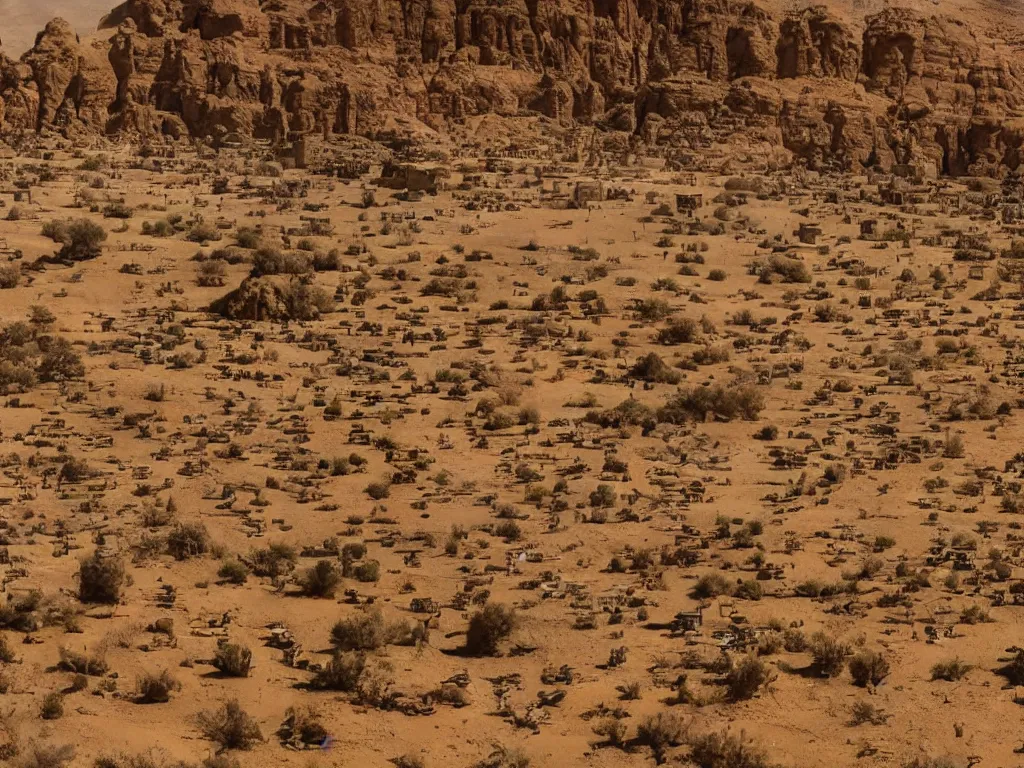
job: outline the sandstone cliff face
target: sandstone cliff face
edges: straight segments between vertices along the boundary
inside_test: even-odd
[[[94,47],[81,44],[65,22],[50,22],[21,62],[0,61],[0,130],[123,131],[214,137],[231,131],[276,140],[296,131],[374,135],[398,118],[439,129],[474,115],[539,113],[561,127],[581,123],[690,146],[740,137],[782,146],[814,167],[926,162],[947,173],[990,172],[1019,165],[1023,134],[1014,116],[1024,100],[1023,74],[1003,44],[980,38],[965,22],[893,8],[867,17],[858,30],[820,6],[777,18],[755,2],[736,0],[399,0],[128,0],[108,17],[106,37]]]

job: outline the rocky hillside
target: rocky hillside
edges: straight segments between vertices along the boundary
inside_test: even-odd
[[[149,0],[129,0],[104,19],[104,31],[92,41],[79,41],[67,22],[52,20],[20,61],[0,60],[0,129],[6,134],[46,130],[207,137],[232,132],[272,139],[294,130],[367,135],[426,126],[441,133],[466,117],[488,113],[502,116],[543,115],[555,126],[582,124],[635,135],[643,140],[694,148],[718,141],[741,140],[745,146],[781,147],[813,167],[922,163],[949,174],[989,173],[1019,165],[1024,131],[1020,108],[1024,93],[1024,59],[1005,42],[987,37],[969,22],[915,10],[887,8],[855,20],[825,5],[787,13],[758,3],[727,0]]]

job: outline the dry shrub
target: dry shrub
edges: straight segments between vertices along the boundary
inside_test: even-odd
[[[887,660],[877,652],[867,650],[859,653],[849,660],[849,668],[854,684],[863,687],[870,685],[879,685],[891,671]]]
[[[176,525],[167,538],[167,550],[175,559],[180,561],[204,555],[209,549],[209,536],[205,526],[201,523],[181,523]]]
[[[675,424],[684,424],[692,420],[703,421],[709,416],[724,419],[742,418],[746,420],[755,420],[766,405],[764,394],[756,385],[746,384],[734,384],[728,385],[714,384],[710,386],[696,386],[680,392],[669,399],[657,412],[657,421]]]
[[[286,710],[285,719],[277,734],[282,741],[297,747],[304,745],[315,745],[322,744],[328,737],[327,731],[318,712],[311,706],[303,707],[290,707]]]
[[[749,655],[733,666],[726,676],[726,682],[728,697],[731,701],[739,701],[753,698],[761,688],[768,686],[776,677],[768,665],[753,655]]]
[[[931,669],[931,680],[942,680],[952,682],[960,681],[973,667],[957,658],[954,659],[936,663]]]
[[[669,748],[681,745],[684,741],[686,729],[682,720],[678,715],[672,712],[660,712],[652,716],[648,716],[639,724],[636,737],[636,742],[651,749],[657,765],[663,764],[667,759],[667,752]]]
[[[115,604],[119,601],[123,584],[125,580],[125,570],[124,565],[120,559],[112,557],[104,557],[97,552],[81,562],[79,573],[79,598],[83,603]]]
[[[95,676],[102,676],[109,670],[103,654],[99,653],[94,654],[80,653],[61,646],[59,650],[59,658],[58,667],[64,671]]]
[[[334,562],[327,560],[321,560],[313,567],[308,569],[299,577],[298,581],[302,594],[306,596],[321,598],[328,598],[333,597],[341,583],[342,573]]]
[[[365,655],[360,652],[344,652],[338,651],[334,655],[314,677],[311,684],[315,689],[330,690],[352,693],[357,691],[366,668],[366,662]]]
[[[225,643],[218,646],[213,659],[213,666],[224,675],[230,677],[247,677],[250,671],[252,659],[252,651],[244,645],[232,643]]]
[[[517,624],[517,618],[513,609],[499,603],[489,603],[471,617],[466,637],[465,650],[471,656],[492,656],[497,654],[499,643],[513,632]]]
[[[827,677],[833,677],[841,673],[845,661],[850,652],[849,646],[835,638],[828,635],[823,632],[817,632],[811,637],[810,648],[814,664],[820,674]]]
[[[745,736],[742,731],[737,735],[726,731],[718,733],[714,732],[696,736],[690,741],[691,749],[690,760],[699,768],[771,768],[773,764],[769,761],[765,752]]]
[[[473,768],[529,768],[530,762],[530,758],[521,749],[514,747],[508,747],[501,745],[496,748],[488,757],[474,764]]]
[[[219,744],[223,749],[234,749],[249,750],[264,738],[257,722],[244,711],[237,699],[225,703],[222,707],[216,710],[203,710],[197,717],[197,723],[204,737]]]
[[[143,703],[165,703],[169,701],[172,693],[180,690],[181,684],[166,669],[158,674],[144,672],[137,680],[136,688],[138,695],[138,702]]]

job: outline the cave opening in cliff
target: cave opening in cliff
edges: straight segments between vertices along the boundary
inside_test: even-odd
[[[756,60],[753,54],[749,30],[738,27],[733,27],[728,30],[726,38],[726,51],[729,80],[757,74]]]

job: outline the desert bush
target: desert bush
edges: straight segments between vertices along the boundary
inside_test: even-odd
[[[389,478],[370,483],[364,490],[371,499],[376,500],[381,500],[389,497],[391,482]]]
[[[708,599],[724,595],[731,594],[732,589],[732,585],[726,577],[718,573],[712,573],[701,576],[692,589],[691,594],[695,599]]]
[[[671,317],[664,328],[660,329],[656,337],[656,342],[663,345],[673,345],[697,343],[701,338],[701,328],[699,323],[691,318],[679,318]]]
[[[17,768],[62,768],[75,758],[75,748],[69,744],[59,745],[31,742],[18,757],[18,761],[9,763]]]
[[[146,672],[139,676],[136,687],[139,703],[165,703],[169,701],[172,693],[180,690],[181,685],[166,669],[158,674],[154,674]]]
[[[225,282],[226,272],[226,266],[224,261],[220,259],[210,259],[198,264],[196,272],[196,280],[198,285],[202,287],[216,287],[223,286]]]
[[[595,490],[590,493],[589,498],[590,506],[597,508],[611,508],[615,503],[617,498],[613,486],[606,484],[599,484]]]
[[[249,574],[249,568],[243,563],[237,560],[230,560],[223,563],[218,570],[218,577],[228,583],[233,584],[240,585],[245,583]]]
[[[85,371],[81,358],[73,348],[71,342],[61,337],[48,337],[45,341],[40,338],[39,342],[42,355],[35,372],[39,380],[43,382],[58,382],[81,378]]]
[[[306,253],[292,253],[282,252],[275,248],[265,246],[258,249],[253,256],[251,275],[256,276],[285,274],[296,275],[303,275],[312,271],[312,260]]]
[[[626,734],[627,730],[626,726],[620,719],[613,717],[608,717],[600,721],[592,729],[596,735],[604,737],[608,746],[623,748],[626,743]]]
[[[768,284],[774,282],[776,277],[783,283],[810,283],[812,278],[805,264],[799,260],[776,254],[770,257],[767,262],[759,266],[758,273],[760,282]]]
[[[530,764],[530,759],[523,751],[517,748],[510,748],[502,745],[497,747],[488,757],[474,764],[472,768],[529,768]]]
[[[237,643],[223,643],[217,646],[212,663],[217,670],[227,677],[237,677],[241,678],[248,677],[251,668],[252,658],[252,651],[247,647]]]
[[[304,707],[290,707],[286,710],[284,722],[278,733],[284,743],[300,748],[304,745],[322,745],[328,737],[328,733],[318,712],[313,707],[308,706]]]
[[[739,662],[734,664],[726,676],[726,685],[728,697],[731,701],[740,701],[753,698],[761,689],[767,687],[775,680],[775,676],[768,665],[754,655],[747,655]]]
[[[55,720],[61,718],[64,714],[63,694],[59,692],[52,692],[44,695],[40,708],[40,715],[43,720]]]
[[[243,710],[238,700],[231,700],[216,710],[203,710],[197,717],[199,728],[205,738],[215,742],[223,749],[234,749],[249,750],[264,738],[257,722]]]
[[[471,616],[465,642],[465,651],[471,656],[493,656],[498,653],[499,643],[513,632],[517,624],[517,618],[514,610],[500,603],[489,603]]]
[[[235,234],[235,240],[237,245],[241,248],[252,250],[259,247],[261,238],[260,234],[256,229],[249,227],[240,227]]]
[[[734,596],[739,599],[757,601],[763,599],[764,591],[759,581],[751,579],[747,579],[738,584],[734,592]],[[745,529],[737,532],[737,536],[748,533]]]
[[[931,680],[942,680],[952,682],[960,681],[973,667],[957,658],[935,663],[931,669]]]
[[[114,604],[119,601],[125,580],[125,569],[122,561],[115,557],[102,557],[98,551],[91,556],[81,562],[78,577],[78,595],[80,600],[85,603]]]
[[[384,621],[382,614],[378,609],[364,613],[359,613],[339,620],[332,628],[331,633],[332,643],[341,651],[364,651],[377,650],[389,643],[389,630]]]
[[[103,215],[105,218],[128,219],[132,217],[134,212],[131,207],[123,203],[116,202],[107,204],[103,209]]]
[[[93,676],[102,676],[109,670],[104,657],[100,654],[81,653],[61,646],[59,650],[59,657],[58,668],[65,671]]]
[[[178,523],[168,535],[166,544],[169,555],[180,561],[204,555],[208,550],[210,545],[208,532],[202,523]]]
[[[668,366],[660,356],[652,352],[639,359],[632,367],[629,372],[630,377],[644,381],[658,383],[678,384],[681,379],[680,374]]]
[[[0,266],[0,289],[12,289],[17,287],[21,279],[21,270],[19,266],[12,264]]]
[[[647,322],[657,322],[663,320],[672,314],[674,310],[668,302],[662,299],[654,298],[643,299],[637,306],[636,311],[637,319]]]
[[[281,543],[274,543],[263,549],[253,551],[245,558],[245,562],[256,576],[274,578],[290,573],[295,567],[298,557],[296,550],[289,545]]]
[[[851,724],[856,726],[866,723],[870,723],[874,725],[884,725],[889,716],[875,706],[872,702],[860,701],[853,704],[851,715]]]
[[[378,581],[380,577],[380,567],[378,562],[374,560],[358,563],[352,567],[352,576],[358,581],[362,583],[374,583]]]
[[[44,233],[62,245],[56,257],[64,261],[82,261],[95,258],[100,255],[102,243],[107,239],[107,234],[103,227],[87,219],[81,219],[72,221],[44,225]]]
[[[6,635],[0,635],[0,662],[7,664],[13,663],[16,659],[16,655],[10,644]]]
[[[198,243],[214,242],[221,240],[221,234],[217,227],[213,224],[208,222],[197,222],[192,227],[186,236],[187,240]]]
[[[337,651],[333,656],[314,677],[311,684],[314,688],[344,692],[353,692],[357,691],[365,670],[365,655],[360,652],[351,652]]]
[[[316,565],[308,569],[300,576],[298,581],[302,594],[306,596],[320,598],[328,598],[333,597],[341,583],[342,573],[334,562],[327,560],[319,560]]]
[[[508,542],[514,542],[522,539],[522,531],[519,525],[514,520],[505,520],[494,527],[493,532],[495,536],[505,539]]]
[[[758,387],[749,384],[731,385],[715,384],[711,386],[698,386],[681,391],[670,398],[657,412],[657,421],[675,424],[683,424],[692,420],[704,421],[709,415],[724,419],[742,418],[748,420],[755,420],[766,404],[764,395]]]
[[[973,625],[985,623],[990,623],[994,621],[990,616],[987,610],[979,605],[973,605],[965,608],[960,612],[959,623],[969,625]]]
[[[656,762],[660,765],[666,762],[668,749],[683,744],[686,731],[682,718],[674,712],[658,712],[657,714],[644,718],[638,726],[636,738],[636,742],[651,749]]]
[[[689,740],[691,748],[690,760],[699,768],[774,768],[764,750],[747,738],[743,732],[737,735],[727,731],[718,733],[714,732],[699,735]]]
[[[869,684],[878,685],[888,676],[890,669],[889,665],[885,658],[878,653],[870,650],[865,650],[857,654],[849,660],[849,668],[854,684],[863,687]]]
[[[850,652],[849,646],[835,638],[822,632],[817,632],[811,637],[810,648],[815,668],[822,675],[828,677],[834,677],[842,671],[845,661]]]

